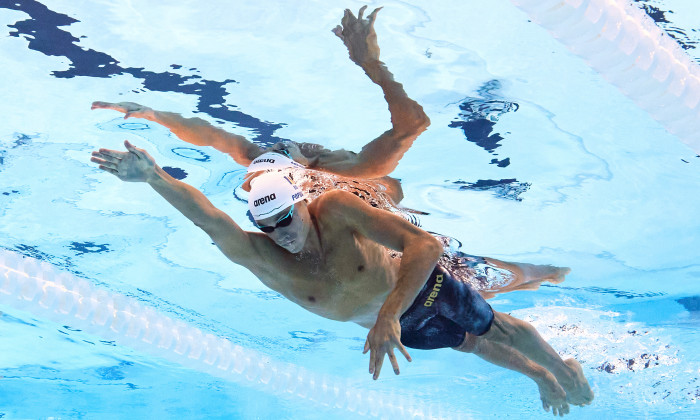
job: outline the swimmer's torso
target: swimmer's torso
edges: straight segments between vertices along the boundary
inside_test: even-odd
[[[391,258],[384,247],[350,230],[339,215],[319,209],[319,200],[309,206],[310,214],[315,215],[323,252],[321,257],[289,253],[262,234],[252,234],[253,245],[261,255],[260,263],[248,268],[266,285],[306,309],[321,316],[334,320],[355,322],[369,328],[375,323],[378,312],[396,282],[398,270],[399,259]]]

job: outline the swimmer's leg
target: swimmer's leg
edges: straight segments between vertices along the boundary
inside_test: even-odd
[[[558,267],[547,265],[538,265],[523,263],[507,262],[487,257],[483,257],[487,264],[497,268],[506,270],[513,274],[513,279],[509,284],[501,285],[491,290],[485,289],[479,291],[487,300],[497,294],[518,290],[537,290],[542,282],[547,281],[555,284],[563,282],[565,277],[571,270],[566,267]]]
[[[551,372],[526,357],[514,348],[467,333],[464,343],[455,349],[460,351],[473,353],[485,360],[496,365],[521,373],[534,380],[538,387],[543,407],[547,412],[551,406],[554,415],[568,414],[569,410],[565,391]]]
[[[490,265],[507,270],[514,274],[518,283],[526,283],[548,281],[555,284],[564,281],[566,275],[570,273],[571,269],[567,267],[559,267],[548,265],[538,265],[526,263],[508,262],[484,256],[484,260]]]
[[[491,329],[482,336],[476,338],[502,344],[515,349],[532,361],[542,366],[554,375],[559,383],[566,390],[568,402],[575,405],[588,405],[593,399],[594,395],[588,383],[578,362],[573,359],[563,360],[549,344],[545,342],[534,327],[528,323],[513,317],[507,314],[494,311],[494,319]]]

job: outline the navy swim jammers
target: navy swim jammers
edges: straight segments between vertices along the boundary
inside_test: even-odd
[[[460,346],[464,340],[466,332],[476,335],[482,335],[488,331],[493,323],[494,315],[492,308],[472,286],[464,282],[456,280],[450,273],[438,265],[435,269],[411,306],[400,318],[401,332],[401,341],[404,346],[419,349],[433,349]]]

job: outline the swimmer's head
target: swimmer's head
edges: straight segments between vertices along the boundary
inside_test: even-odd
[[[303,247],[310,228],[308,211],[304,200],[306,196],[302,190],[287,176],[279,172],[268,172],[260,175],[252,181],[248,201],[248,205],[250,213],[256,226],[270,237],[278,245],[293,253],[299,252]]]

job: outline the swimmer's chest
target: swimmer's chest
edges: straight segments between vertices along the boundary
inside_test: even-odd
[[[387,261],[386,253],[381,246],[364,238],[353,235],[343,235],[344,241],[334,241],[333,246],[324,248],[324,259],[315,259],[311,257],[286,255],[287,263],[276,274],[275,289],[294,302],[315,313],[328,318],[344,321],[352,320],[358,314],[358,309],[376,300],[378,296],[385,297],[393,284],[395,273],[391,261]]]

